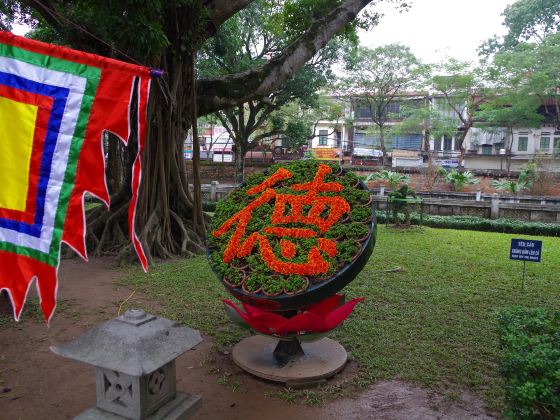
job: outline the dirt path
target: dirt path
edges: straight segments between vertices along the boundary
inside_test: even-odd
[[[130,289],[118,285],[120,273],[107,268],[113,264],[109,259],[94,259],[87,264],[75,258],[61,263],[59,292],[60,310],[56,313],[49,329],[43,323],[27,318],[21,323],[0,324],[0,419],[54,420],[71,418],[95,404],[95,397],[93,369],[83,364],[58,357],[49,350],[50,346],[71,341],[96,324],[116,316],[120,303],[130,295]],[[282,389],[276,385],[255,379],[233,366],[227,354],[220,355],[217,365],[210,367],[208,361],[211,345],[210,339],[205,336],[205,341],[195,349],[180,357],[177,363],[178,390],[195,393],[203,396],[203,406],[194,419],[237,419],[241,420],[290,419],[322,420],[335,419],[378,419],[487,418],[482,403],[473,396],[466,394],[452,405],[422,389],[397,381],[378,382],[357,400],[340,399],[320,408],[293,404],[266,395]],[[5,299],[0,296],[0,314],[12,313]],[[351,375],[356,366],[351,364],[342,375]],[[145,297],[135,294],[134,299],[142,301]]]

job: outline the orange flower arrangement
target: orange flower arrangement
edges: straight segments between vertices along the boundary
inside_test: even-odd
[[[336,195],[344,190],[345,186],[338,182],[324,180],[333,171],[329,165],[317,164],[313,179],[307,182],[294,182],[292,179],[305,180],[305,171],[300,170],[299,174],[281,166],[270,176],[245,191],[246,195],[255,199],[217,226],[212,232],[212,236],[217,239],[232,232],[222,252],[222,259],[225,264],[230,264],[235,258],[244,259],[254,255],[259,257],[270,272],[285,276],[323,276],[330,271],[332,263],[328,261],[337,257],[337,242],[322,236],[344,217],[350,213],[351,207],[343,195]],[[273,206],[268,224],[261,210],[256,222],[254,213],[264,205]],[[256,226],[261,226],[258,231],[248,231],[248,226]],[[258,244],[258,253],[253,251]]]

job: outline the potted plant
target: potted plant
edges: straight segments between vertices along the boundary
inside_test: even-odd
[[[340,261],[343,266],[349,264],[356,258],[361,247],[360,243],[356,241],[347,241],[340,244],[339,251]]]
[[[270,296],[276,296],[283,292],[285,287],[285,283],[284,279],[280,276],[270,276],[263,280],[262,286],[262,290],[265,295]]]
[[[372,215],[371,208],[365,207],[356,207],[350,211],[350,218],[353,222],[368,223],[372,220]]]
[[[245,277],[245,273],[241,270],[238,269],[234,267],[229,267],[225,270],[224,275],[224,282],[227,282],[230,286],[235,287],[240,287],[242,284]]]
[[[309,283],[309,279],[306,277],[292,275],[287,277],[284,288],[284,292],[287,294],[294,295],[302,292],[308,287]]]
[[[361,241],[365,240],[369,236],[370,232],[367,225],[362,223],[352,222],[354,223],[349,224],[346,230],[346,237],[354,240]]]
[[[245,292],[250,293],[257,293],[261,291],[263,283],[266,281],[266,277],[262,274],[258,273],[254,273],[247,276],[244,281],[242,287]]]
[[[345,235],[346,231],[345,226],[342,224],[337,224],[330,229],[325,233],[325,237],[337,241],[339,241],[343,239]],[[371,221],[371,211],[369,215]]]

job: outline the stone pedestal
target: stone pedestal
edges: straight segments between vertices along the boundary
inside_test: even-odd
[[[90,364],[96,366],[96,407],[79,415],[77,419],[138,419],[162,420],[187,419],[201,406],[201,397],[176,393],[175,358],[200,343],[202,339],[198,331],[177,324],[164,318],[159,318],[139,310],[129,310],[122,316],[98,326],[87,332],[75,341],[63,346],[50,349],[58,355]]]
[[[301,350],[283,352],[282,357],[278,358],[278,340],[270,337],[256,335],[243,340],[234,347],[232,354],[234,362],[242,369],[258,377],[269,380],[284,383],[288,386],[299,387],[320,384],[343,369],[348,359],[346,350],[337,342],[328,338],[308,343],[301,343]]]
[[[147,417],[146,420],[184,420],[189,418],[196,413],[202,404],[202,400],[200,396],[188,394],[177,393],[174,399],[170,401],[162,407]],[[123,420],[128,418],[94,407],[82,413],[74,418],[77,420]]]

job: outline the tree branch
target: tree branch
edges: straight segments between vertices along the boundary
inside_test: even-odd
[[[213,36],[216,32],[218,27],[219,27],[232,16],[250,4],[253,0],[209,0],[204,4],[210,13],[208,24],[203,33],[203,39],[207,39]]]
[[[51,27],[68,41],[74,47],[86,51],[95,51],[98,53],[103,50],[110,54],[111,49],[91,36],[84,33],[84,28],[91,33],[96,33],[90,28],[86,28],[82,25],[75,24],[70,27],[64,19],[64,14],[58,12],[54,2],[47,0],[25,0],[21,2],[28,6],[45,19],[46,23]]]
[[[264,133],[260,134],[256,136],[254,136],[250,144],[252,145],[256,145],[257,144],[264,139],[267,138],[277,135],[286,133],[286,131],[282,129],[277,129]]]
[[[232,129],[228,124],[228,120],[223,116],[219,113],[216,113],[216,115],[222,125],[226,130],[231,138],[235,138],[235,134],[232,130]]]
[[[199,108],[199,115],[205,115],[220,109],[226,108],[264,96],[280,86],[291,77],[349,22],[353,20],[359,12],[373,0],[347,0],[341,5],[334,8],[324,16],[314,19],[310,27],[281,54],[263,65],[244,72],[219,78],[200,80],[197,87]]]

